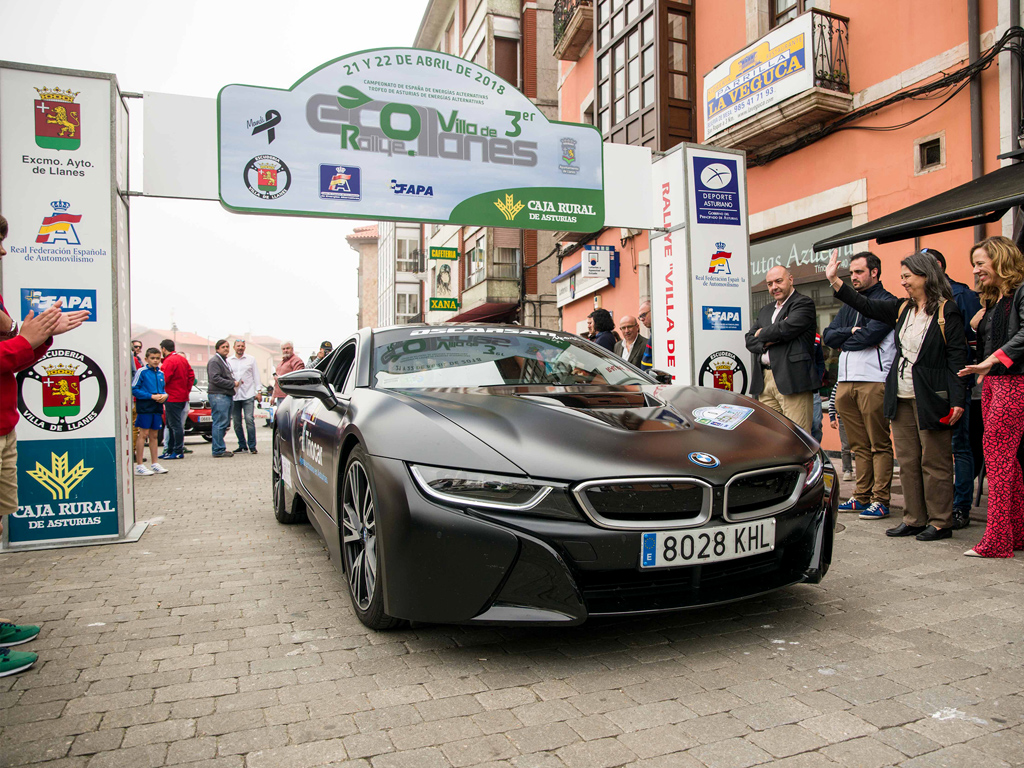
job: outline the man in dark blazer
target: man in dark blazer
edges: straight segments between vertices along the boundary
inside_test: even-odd
[[[615,344],[614,352],[631,364],[640,368],[646,346],[646,339],[640,336],[638,322],[634,317],[626,315],[620,319],[618,327],[622,340]]]
[[[813,419],[813,392],[820,384],[816,379],[814,352],[816,313],[813,300],[795,291],[793,276],[786,267],[776,266],[766,274],[766,284],[774,301],[761,309],[754,325],[746,334],[746,348],[753,353],[751,393],[762,403],[781,413],[810,433]]]

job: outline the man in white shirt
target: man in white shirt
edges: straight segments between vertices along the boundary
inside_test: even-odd
[[[640,338],[638,321],[634,317],[626,315],[620,319],[618,328],[622,339],[615,346],[615,353],[635,366],[640,367],[646,345],[646,339]]]
[[[255,358],[245,352],[246,342],[237,338],[234,342],[234,354],[228,357],[228,362],[235,380],[235,391],[232,404],[232,419],[235,435],[238,441],[238,448],[233,453],[257,453],[254,413],[254,400],[261,397],[260,390],[261,385],[258,367]],[[245,423],[245,435],[242,423],[243,415]]]

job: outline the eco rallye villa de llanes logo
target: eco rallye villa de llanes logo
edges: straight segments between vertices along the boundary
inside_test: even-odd
[[[25,420],[39,429],[49,432],[63,433],[78,430],[93,422],[104,408],[107,395],[107,383],[102,371],[91,359],[77,351],[51,349],[40,361],[18,374],[18,410]]]
[[[80,92],[43,87],[35,89],[41,98],[34,100],[35,128],[35,143],[42,148],[61,150],[78,150],[81,144],[81,106],[74,101]]]

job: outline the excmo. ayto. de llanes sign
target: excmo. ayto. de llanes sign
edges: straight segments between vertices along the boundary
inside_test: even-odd
[[[453,55],[418,49],[390,48],[354,53],[322,65],[287,90],[238,84],[224,87],[218,97],[219,196],[226,208],[242,212],[401,220],[583,232],[597,232],[604,223],[602,137],[593,126],[549,121],[527,97],[490,71]]]

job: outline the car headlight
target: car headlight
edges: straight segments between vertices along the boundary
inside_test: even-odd
[[[553,489],[552,485],[524,478],[471,472],[457,469],[419,465],[409,465],[412,476],[422,491],[429,496],[449,504],[522,512],[536,507]]]
[[[824,467],[820,452],[815,454],[814,458],[805,463],[803,467],[806,473],[804,485],[805,489],[811,487],[819,480],[822,475]]]

